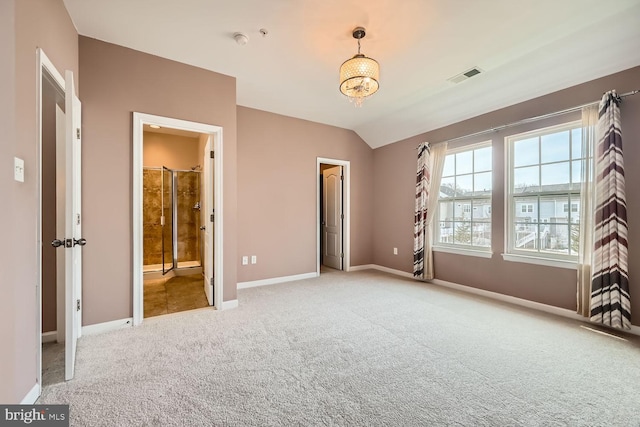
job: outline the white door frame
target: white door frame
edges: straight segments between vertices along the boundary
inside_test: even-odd
[[[142,113],[134,112],[133,117],[133,247],[133,325],[140,325],[143,321],[144,314],[143,307],[143,217],[142,213],[143,203],[143,126],[146,124],[212,135],[213,139],[214,163],[214,207],[216,216],[214,226],[214,308],[221,310],[222,306],[224,280],[223,271],[223,179],[223,146],[223,127]]]
[[[36,151],[37,167],[37,176],[36,181],[38,197],[37,236],[37,250],[36,254],[37,282],[36,294],[37,314],[36,324],[37,356],[37,396],[40,396],[42,387],[42,252],[43,248],[42,223],[43,214],[42,199],[42,131],[43,127],[42,112],[42,97],[43,91],[42,82],[45,70],[55,81],[55,83],[64,93],[65,89],[65,79],[58,71],[41,48],[37,48],[36,53],[37,68],[36,89],[37,115],[36,119],[37,145]]]
[[[343,183],[343,211],[344,215],[343,226],[343,249],[344,253],[343,266],[343,271],[349,272],[350,268],[350,161],[329,158],[317,157],[316,172],[316,236],[316,272],[319,276],[321,267],[320,260],[321,256],[320,243],[321,239],[320,220],[320,210],[319,201],[322,196],[321,191],[320,179],[321,171],[321,164],[326,164],[343,167],[344,180]]]

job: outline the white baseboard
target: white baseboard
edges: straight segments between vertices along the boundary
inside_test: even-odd
[[[572,319],[577,320],[586,320],[582,316],[571,310],[553,306],[520,298],[481,289],[463,285],[438,279],[434,279],[427,282],[436,285],[492,299],[513,304],[532,309]]]
[[[57,340],[57,331],[49,331],[51,332],[46,332],[42,333],[42,343],[56,342]]]
[[[602,326],[608,328],[604,325],[591,323],[584,317],[571,310],[519,298],[494,292],[472,287],[437,279],[434,279],[426,283],[431,283],[435,285],[449,288],[464,292],[473,294],[508,303],[548,313],[598,326]],[[351,267],[351,271],[355,271],[369,269],[373,269],[397,275],[403,277],[413,278],[413,274],[373,264],[359,266]],[[630,330],[623,330],[612,328],[611,329],[618,332],[622,331],[631,334],[640,336],[640,327],[632,325]]]
[[[367,265],[363,265],[351,266],[349,267],[348,272],[352,272],[371,269],[376,269],[376,265],[372,264],[365,264]]]
[[[226,310],[233,309],[238,307],[238,301],[237,299],[233,299],[235,300],[223,301],[220,309],[221,310]]]
[[[363,270],[372,269],[392,274],[408,278],[414,278],[413,274],[399,270],[386,267],[374,264],[366,264],[368,265],[351,266],[349,271],[358,271]]]
[[[36,400],[39,398],[40,394],[40,386],[37,382],[22,400],[20,403],[22,405],[30,405],[35,404]]]
[[[308,279],[318,277],[318,275],[315,271],[310,273],[307,273],[295,275],[272,278],[253,281],[243,282],[237,282],[237,289],[243,289],[261,286],[271,285],[293,281]]]
[[[125,318],[122,319],[100,323],[86,326],[82,326],[82,335],[92,335],[99,334],[115,330],[131,327],[133,323],[133,318]]]

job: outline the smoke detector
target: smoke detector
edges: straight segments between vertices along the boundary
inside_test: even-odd
[[[233,37],[237,44],[242,45],[246,45],[249,41],[249,39],[247,35],[243,33],[239,32],[235,32],[237,33],[234,33]]]
[[[464,72],[452,77],[448,79],[447,80],[453,83],[457,84],[461,82],[477,75],[483,72],[479,67],[474,67]]]

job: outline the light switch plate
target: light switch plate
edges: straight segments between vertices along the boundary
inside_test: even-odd
[[[22,182],[24,182],[24,160],[16,157],[14,157],[14,177],[15,181]]]
[[[242,256],[242,265],[248,265],[248,256]]]
[[[251,257],[251,264],[256,264],[257,262],[257,257],[258,256],[254,255],[252,256]]]

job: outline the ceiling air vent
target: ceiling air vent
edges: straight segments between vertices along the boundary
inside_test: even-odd
[[[448,79],[447,80],[451,82],[456,84],[468,79],[481,73],[482,71],[479,67],[474,67],[462,73]]]

